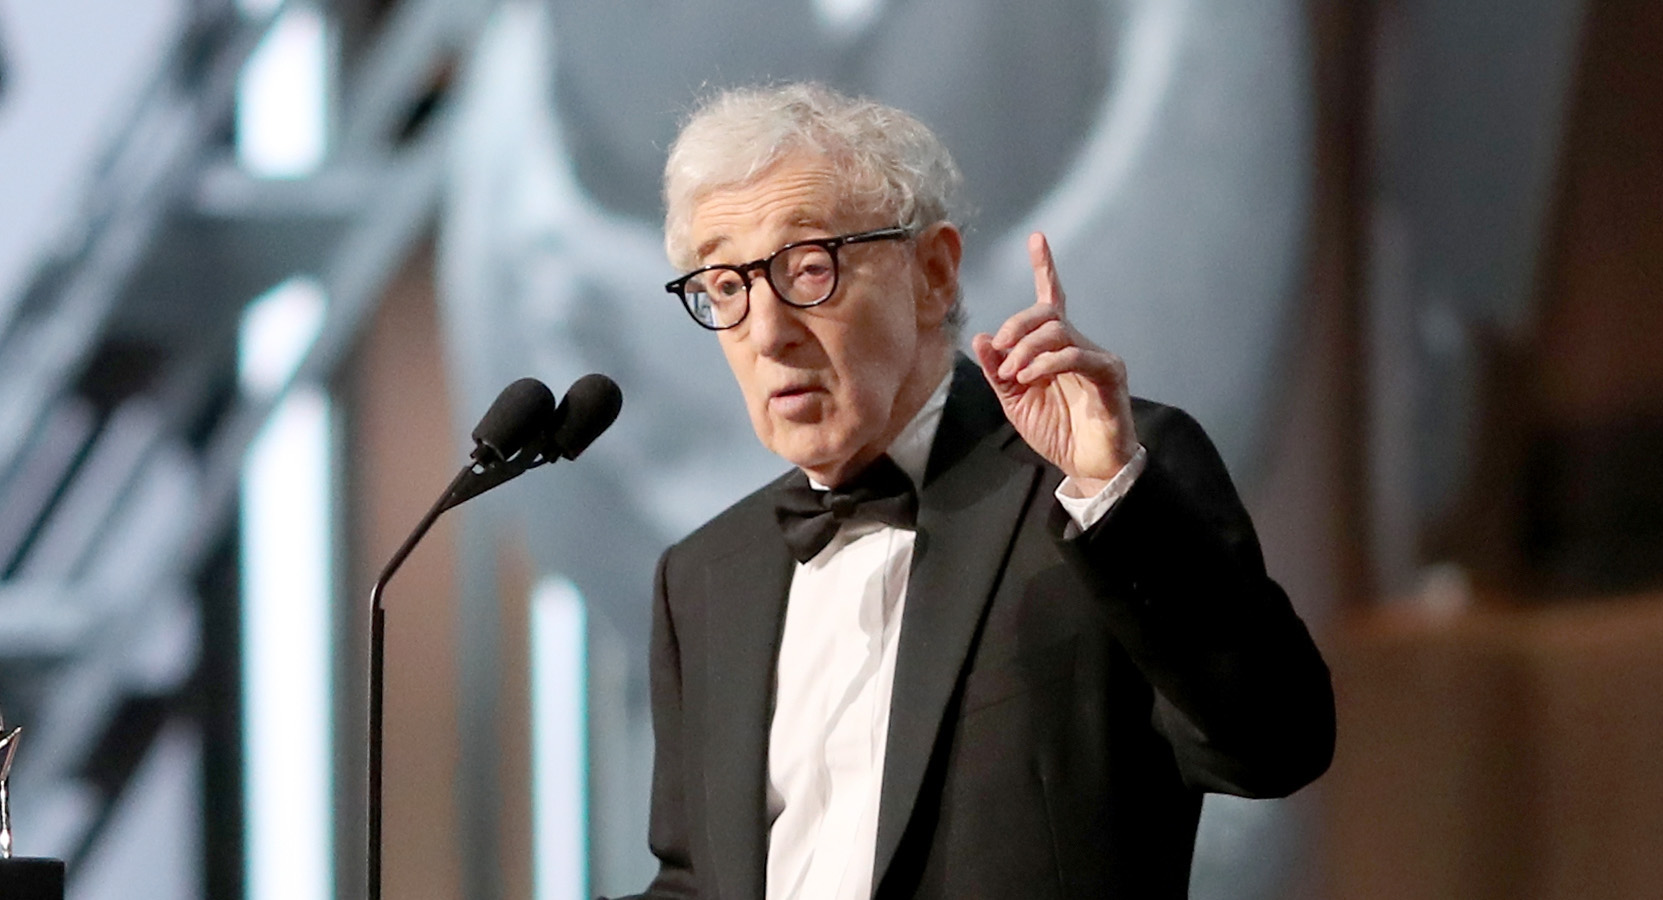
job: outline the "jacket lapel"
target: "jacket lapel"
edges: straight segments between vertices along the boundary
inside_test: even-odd
[[[721,898],[760,900],[764,895],[767,828],[765,794],[767,779],[767,737],[771,720],[774,677],[793,562],[764,498],[749,503],[747,522],[733,532],[737,538],[729,551],[713,558],[706,570],[707,599],[704,629],[707,702],[702,723],[708,832]]]
[[[874,858],[874,888],[881,884],[909,821],[949,704],[987,604],[1001,574],[1021,514],[1033,494],[1039,471],[1038,458],[1015,436],[977,366],[961,357],[935,442],[920,501],[917,542],[898,649]]]

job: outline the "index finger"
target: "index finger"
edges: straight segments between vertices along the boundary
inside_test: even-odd
[[[1059,315],[1065,311],[1066,297],[1057,274],[1054,260],[1047,240],[1044,234],[1036,231],[1030,235],[1028,242],[1030,261],[1034,273],[1036,297],[1038,303],[1055,307]]]

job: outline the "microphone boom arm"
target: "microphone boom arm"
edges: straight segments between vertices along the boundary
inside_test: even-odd
[[[387,584],[443,513],[537,466],[553,460],[543,454],[525,451],[510,459],[470,463],[462,468],[441,496],[428,510],[383,568],[371,590],[371,629],[369,650],[368,771],[367,862],[368,900],[379,900],[381,879],[382,795],[385,652],[385,611],[383,596]]]
[[[469,464],[464,466],[385,565],[372,587],[370,601],[367,821],[367,900],[381,900],[383,740],[385,669],[385,609],[382,595],[391,579],[442,513],[535,467],[561,458],[574,459],[617,417],[623,399],[615,381],[594,373],[578,380],[557,407],[545,386],[533,379],[521,379],[503,391],[474,432],[477,447]]]

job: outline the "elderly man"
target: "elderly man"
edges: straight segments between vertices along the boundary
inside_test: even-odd
[[[960,233],[949,218],[959,174],[941,142],[907,113],[805,84],[728,92],[704,104],[671,148],[665,178],[667,252],[687,274],[668,284],[698,325],[715,332],[761,442],[796,468],[713,519],[664,553],[656,577],[650,666],[656,747],[650,842],[661,868],[644,898],[746,899],[1185,897],[1202,791],[1283,796],[1319,776],[1333,753],[1333,701],[1326,666],[1283,592],[1266,574],[1253,530],[1218,456],[1199,426],[1181,411],[1129,396],[1123,362],[1074,331],[1044,236],[1030,239],[1037,302],[971,343],[976,360],[958,354]]]

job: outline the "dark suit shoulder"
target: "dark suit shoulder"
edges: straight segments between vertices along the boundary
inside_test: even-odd
[[[1200,423],[1183,409],[1134,396],[1132,400],[1133,415],[1139,439],[1148,451],[1150,462],[1185,495],[1195,498],[1215,526],[1224,526],[1232,519],[1246,519],[1246,514],[1224,460]]]
[[[1148,448],[1151,454],[1155,453],[1158,446],[1175,437],[1179,440],[1208,440],[1200,423],[1186,411],[1178,407],[1134,395],[1131,399],[1132,412],[1140,441]]]

